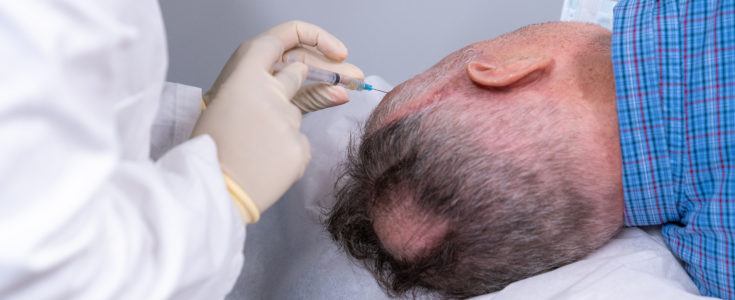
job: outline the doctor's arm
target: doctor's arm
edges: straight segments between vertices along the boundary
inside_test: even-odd
[[[239,183],[253,174],[240,170],[267,166],[231,164],[217,156],[220,144],[232,150],[269,145],[243,137],[244,144],[222,142],[231,138],[218,129],[219,122],[201,122],[203,134],[168,151],[156,162],[126,150],[126,143],[147,143],[147,138],[130,140],[125,129],[135,128],[137,115],[144,121],[151,111],[137,110],[136,101],[160,96],[161,83],[144,86],[133,94],[120,93],[122,85],[115,81],[121,68],[116,37],[133,38],[136,30],[115,23],[117,19],[80,16],[71,21],[65,13],[100,13],[94,5],[82,10],[70,3],[63,13],[44,7],[36,12],[45,14],[48,24],[38,23],[36,19],[15,18],[12,10],[0,9],[0,17],[8,22],[0,26],[0,64],[4,66],[0,78],[0,225],[0,292],[3,298],[26,299],[72,298],[79,299],[125,298],[132,299],[188,299],[221,298],[228,292],[239,273],[242,261],[243,223],[225,187],[220,166],[233,166],[231,177]],[[285,86],[295,89],[302,66],[289,67],[290,72],[273,78],[284,86],[251,86],[262,102],[287,98]],[[305,143],[290,129],[299,125],[265,121],[252,126],[274,126],[299,141],[299,149],[284,150],[294,155],[293,164],[279,166],[298,170],[284,176],[289,181],[294,181],[305,163]],[[224,85],[205,116],[220,112],[225,120],[237,119],[238,105],[227,106],[222,95],[237,95]],[[246,184],[237,184],[265,209],[281,192],[258,192]],[[119,112],[133,109],[127,120],[118,120]],[[233,135],[246,135],[250,133],[233,127]],[[57,50],[55,42],[71,47]],[[299,120],[295,114],[289,114],[289,120]],[[238,74],[243,67],[234,68],[232,74]],[[274,174],[267,178],[283,181]],[[151,17],[156,17],[157,10],[151,9]],[[133,126],[120,127],[121,121]],[[281,190],[291,183],[280,183]],[[103,29],[115,29],[114,35]],[[134,76],[150,75],[143,71]]]

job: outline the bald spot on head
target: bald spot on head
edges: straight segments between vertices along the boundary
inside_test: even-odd
[[[373,212],[373,227],[385,250],[399,260],[409,262],[418,258],[435,248],[447,234],[448,228],[448,222],[444,219],[419,207],[414,198],[403,188],[397,192],[393,191],[391,197],[397,197],[380,206],[376,207]]]

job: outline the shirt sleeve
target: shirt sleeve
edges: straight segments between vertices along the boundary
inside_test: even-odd
[[[625,223],[630,226],[662,224],[662,234],[670,249],[680,260],[702,295],[735,300],[735,167],[735,52],[735,1],[650,1],[624,0],[616,6],[612,45],[621,143],[623,155],[623,176],[625,203]]]

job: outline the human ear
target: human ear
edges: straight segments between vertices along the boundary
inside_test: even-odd
[[[532,56],[519,58],[500,63],[487,61],[489,60],[482,58],[475,59],[467,65],[467,72],[469,77],[474,83],[484,87],[497,88],[505,88],[521,82],[535,78],[534,75],[549,69],[553,64],[554,60],[546,56]]]

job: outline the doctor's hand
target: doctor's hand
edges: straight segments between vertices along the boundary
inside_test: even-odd
[[[253,68],[249,64],[241,62],[246,54],[242,52],[253,51],[252,43],[264,42],[273,43],[275,40],[265,41],[273,37],[280,37],[283,49],[279,51],[277,60],[272,60],[275,52],[270,53],[271,57],[264,61],[262,55],[268,55],[261,50],[258,58],[267,66],[266,70],[272,73],[274,63],[297,62],[360,79],[364,78],[363,72],[357,67],[344,61],[347,56],[347,50],[343,43],[332,35],[317,26],[296,20],[276,26],[252,40],[241,45],[228,61],[210,90],[204,95],[204,99],[207,104],[213,99],[225,83],[236,79],[230,78],[235,68]],[[295,105],[304,113],[311,112],[343,104],[348,101],[348,95],[346,90],[339,86],[318,83],[301,86],[296,95],[292,96],[291,102]],[[258,65],[260,70],[264,65]]]
[[[304,46],[311,46],[313,50],[290,51],[290,55],[300,55],[302,62],[315,63],[317,56],[321,67],[339,71],[352,70],[353,74],[361,75],[360,70],[341,62],[347,57],[347,50],[342,42],[324,30],[312,24],[295,21],[279,25],[240,46],[230,58],[212,87],[205,95],[204,99],[207,105],[195,127],[193,135],[209,134],[217,144],[219,158],[229,192],[233,196],[247,222],[256,222],[261,213],[279,199],[292,184],[301,177],[310,158],[308,140],[299,130],[302,112],[345,103],[347,94],[332,87],[309,87],[300,91],[307,69],[303,63],[292,63],[273,75],[271,66],[284,59],[284,52]],[[299,98],[292,100],[298,92]]]

